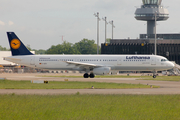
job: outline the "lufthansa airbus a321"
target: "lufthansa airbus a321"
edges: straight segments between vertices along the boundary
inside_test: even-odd
[[[85,71],[84,78],[89,78],[87,77],[94,78],[96,74],[97,75],[106,75],[111,73],[114,71],[152,71],[153,73],[153,77],[156,78],[156,71],[161,71],[171,69],[175,66],[174,65],[173,63],[169,61],[164,57],[156,55],[35,55],[30,52],[25,46],[20,39],[16,36],[14,32],[7,32],[7,34],[12,54],[12,56],[6,57],[3,59],[5,60],[16,63],[22,65],[31,67],[36,68],[54,70],[60,70],[81,71]]]

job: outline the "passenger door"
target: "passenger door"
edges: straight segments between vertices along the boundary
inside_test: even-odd
[[[155,57],[151,57],[151,65],[156,65],[156,58]]]
[[[122,63],[122,62],[120,58],[117,62],[117,65],[121,65]]]
[[[30,65],[35,65],[35,58],[33,57],[31,57],[30,61]]]

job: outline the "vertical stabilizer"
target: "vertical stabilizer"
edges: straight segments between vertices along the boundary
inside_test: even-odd
[[[23,55],[33,55],[25,46],[21,41],[16,35],[14,32],[7,32],[7,34],[9,41],[10,49],[11,47],[12,56]]]

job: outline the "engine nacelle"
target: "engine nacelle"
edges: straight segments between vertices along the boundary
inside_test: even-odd
[[[109,67],[98,67],[100,68],[95,68],[93,69],[93,73],[97,75],[106,75],[110,73],[111,72],[111,68]]]

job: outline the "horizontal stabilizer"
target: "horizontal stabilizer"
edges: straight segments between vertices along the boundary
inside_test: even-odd
[[[8,60],[13,61],[11,60],[16,61],[21,61],[21,59],[14,58],[8,57],[4,57],[3,60],[7,60],[8,62]]]

